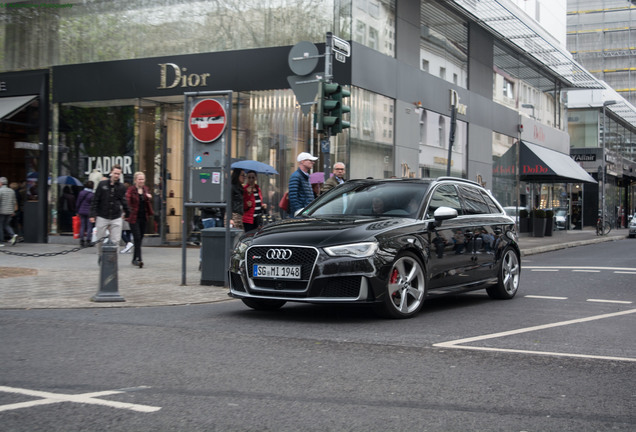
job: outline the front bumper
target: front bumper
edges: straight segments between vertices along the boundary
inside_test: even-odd
[[[266,278],[254,277],[251,269],[258,264],[271,264],[275,262],[266,258],[267,246],[254,246],[247,249],[243,256],[233,255],[230,265],[229,274],[230,296],[237,298],[247,298],[281,300],[314,303],[367,303],[376,300],[371,287],[376,274],[374,260],[370,258],[365,259],[353,258],[331,257],[315,247],[297,246],[285,248],[293,251],[292,259],[285,263],[302,266],[300,279]]]

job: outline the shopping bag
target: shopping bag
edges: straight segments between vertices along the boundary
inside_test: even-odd
[[[288,211],[289,209],[289,199],[288,192],[285,192],[279,203],[279,208],[280,208],[285,211]]]
[[[75,239],[79,239],[80,237],[80,232],[81,222],[79,214],[72,217],[73,238]]]

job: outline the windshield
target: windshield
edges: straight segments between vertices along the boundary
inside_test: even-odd
[[[319,197],[302,212],[302,216],[323,217],[353,216],[390,217],[418,217],[422,209],[423,203],[429,184],[423,182],[391,181],[383,182],[364,180],[348,181],[340,186]]]

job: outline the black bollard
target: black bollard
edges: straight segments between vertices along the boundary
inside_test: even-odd
[[[126,300],[118,293],[118,266],[117,262],[118,256],[117,252],[118,248],[116,244],[111,243],[107,238],[102,246],[102,253],[101,257],[99,289],[96,295],[91,298],[91,301],[98,302],[122,302]]]

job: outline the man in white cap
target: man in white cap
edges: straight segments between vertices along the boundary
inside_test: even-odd
[[[318,158],[306,152],[301,152],[297,157],[298,169],[291,174],[289,181],[289,208],[288,212],[291,217],[295,217],[295,212],[300,209],[307,206],[314,198],[313,191],[309,181],[309,172],[313,167],[315,162]]]

